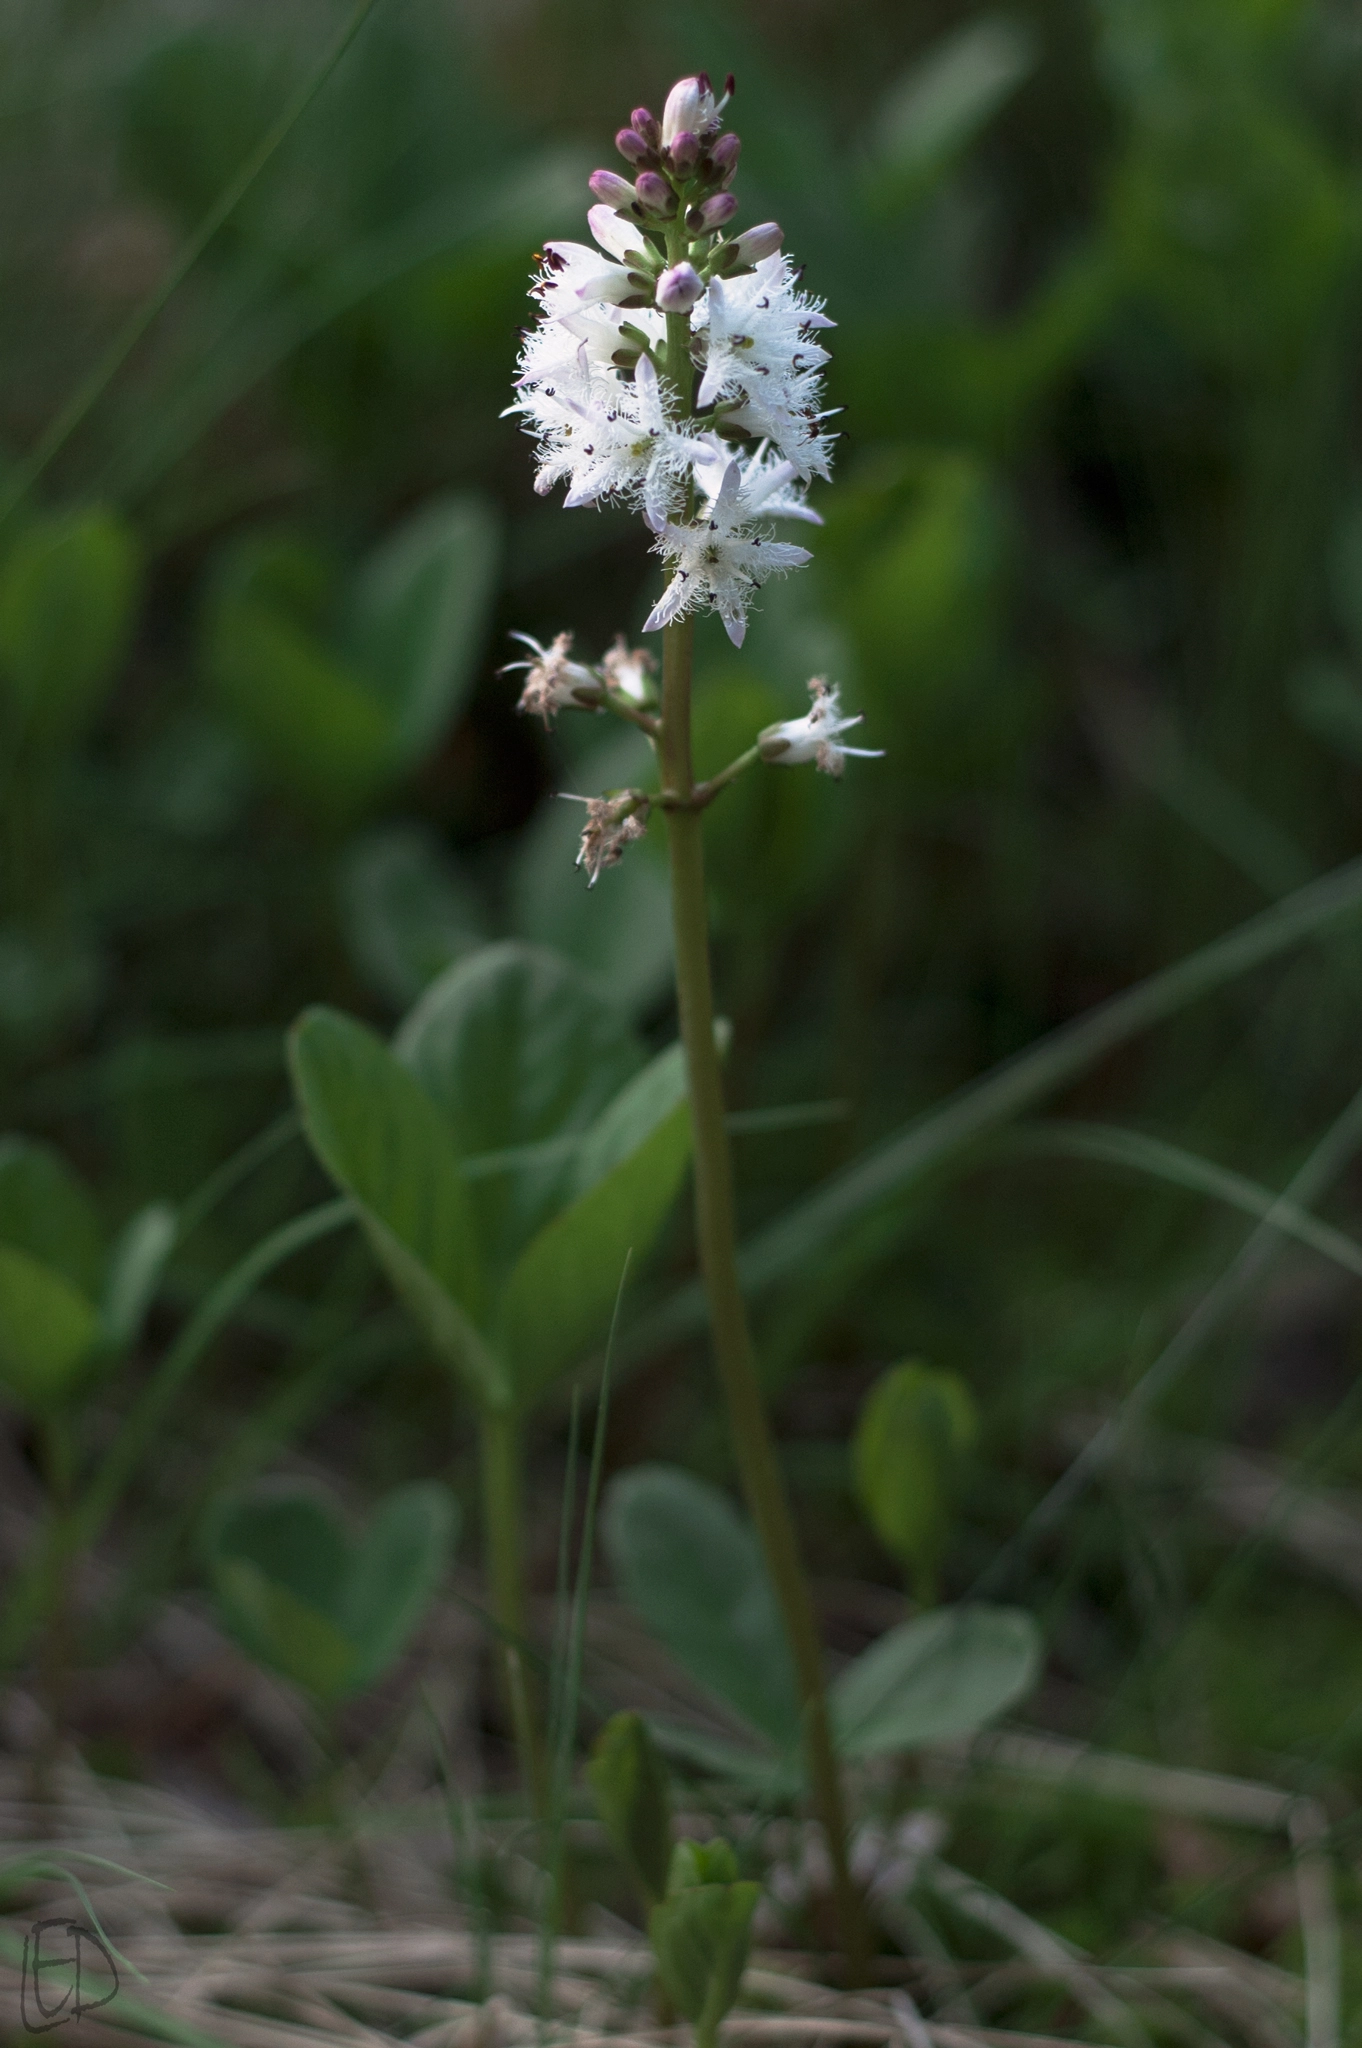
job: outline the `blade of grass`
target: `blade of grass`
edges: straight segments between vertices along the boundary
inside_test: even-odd
[[[26,458],[17,465],[9,485],[0,496],[0,524],[9,519],[58,454],[77,431],[199,259],[276,154],[345,55],[378,1],[359,0],[317,65],[292,96],[183,245],[158,286],[127,319],[97,364],[77,387]]]
[[[178,1214],[177,1240],[183,1242],[239,1184],[301,1132],[301,1122],[296,1111],[288,1109],[239,1148],[237,1152],[217,1167],[183,1203]]]
[[[553,1756],[550,1807],[552,1833],[549,1894],[541,1931],[540,2007],[543,2018],[550,2018],[555,1942],[563,1912],[565,1882],[565,1810],[580,1709],[587,1605],[594,1552],[596,1518],[602,1479],[609,1410],[611,1364],[633,1249],[625,1255],[603,1362],[574,1591],[566,1643],[559,1718]]]
[[[549,153],[471,193],[463,188],[445,195],[346,254],[309,282],[306,291],[278,300],[278,279],[269,280],[270,301],[252,322],[246,306],[246,333],[233,332],[197,351],[192,380],[178,392],[166,392],[148,429],[145,408],[96,481],[102,494],[136,498],[146,494],[222,415],[312,339],[379,292],[436,259],[544,236],[546,226],[575,207],[585,168],[575,154]]]
[[[1277,1202],[1246,1239],[1233,1261],[1205,1294],[1117,1408],[1091,1438],[974,1583],[969,1598],[995,1591],[1043,1532],[1053,1527],[1115,1454],[1127,1429],[1170,1387],[1267,1266],[1281,1243],[1276,1210],[1308,1208],[1344,1167],[1362,1141],[1362,1092],[1360,1088],[1317,1142]]]
[[[1075,1079],[1121,1044],[1362,907],[1362,859],[1338,868],[1202,948],[1062,1026],[964,1086],[827,1180],[744,1243],[739,1262],[745,1293],[755,1297],[825,1257],[829,1242],[870,1211],[904,1193],[926,1174],[994,1128]],[[705,1300],[698,1283],[689,1283],[635,1323],[620,1346],[626,1362],[703,1331]]]
[[[492,1994],[491,1917],[471,1802],[456,1789],[446,1741],[427,1688],[423,1682],[418,1691],[431,1734],[457,1875],[466,1879],[466,1907],[474,1933],[477,1962],[473,1993],[474,2002],[482,2006]]]
[[[1202,1193],[1261,1220],[1271,1219],[1273,1227],[1358,1277],[1362,1277],[1362,1244],[1291,1203],[1262,1184],[1171,1143],[1128,1129],[1074,1120],[1021,1128],[1005,1148],[1011,1154],[1081,1158],[1153,1176],[1191,1192]]]

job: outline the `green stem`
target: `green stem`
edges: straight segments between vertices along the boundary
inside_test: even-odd
[[[531,1682],[520,1646],[526,1639],[523,1545],[523,1448],[519,1421],[507,1411],[484,1407],[480,1419],[481,1473],[487,1574],[492,1613],[498,1627],[501,1676],[524,1783],[535,1817],[542,1821],[548,1814],[548,1777]]]
[[[692,623],[684,619],[664,632],[662,731],[659,748],[663,785],[683,800],[667,812],[678,1000],[691,1106],[699,1257],[708,1299],[715,1361],[727,1404],[740,1475],[783,1615],[801,1696],[807,1765],[814,1802],[827,1839],[840,1935],[852,1981],[863,1975],[866,1957],[865,1922],[847,1864],[846,1815],[827,1702],[822,1649],[790,1509],[762,1394],[737,1269],[732,1173],[714,1021],[700,813],[687,805],[694,788],[691,742]]]
[[[48,1723],[32,1759],[30,1791],[35,1804],[48,1804],[54,1792],[54,1773],[61,1754],[70,1672],[72,1624],[71,1605],[71,1555],[59,1539],[53,1552],[51,1572],[44,1588],[46,1609],[39,1665],[39,1690]],[[59,1408],[44,1419],[40,1428],[45,1479],[55,1527],[60,1531],[69,1517],[74,1476],[74,1444],[69,1413]]]

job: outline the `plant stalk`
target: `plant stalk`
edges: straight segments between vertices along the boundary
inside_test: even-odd
[[[481,1468],[486,1564],[492,1611],[499,1633],[498,1652],[502,1683],[523,1779],[536,1819],[546,1821],[549,1811],[549,1787],[547,1767],[531,1681],[521,1647],[526,1638],[526,1608],[524,1591],[522,1438],[518,1420],[507,1411],[483,1407],[480,1419]]]
[[[821,1645],[790,1509],[763,1400],[737,1269],[732,1169],[714,1027],[701,814],[685,805],[694,788],[691,734],[692,621],[683,619],[664,633],[662,729],[658,742],[662,783],[683,802],[666,810],[680,1025],[686,1062],[692,1123],[696,1211],[700,1264],[708,1297],[715,1361],[726,1400],[739,1471],[783,1616],[801,1695],[806,1758],[813,1799],[828,1844],[839,1933],[851,1982],[864,1976],[867,1946],[863,1909],[848,1868],[846,1814],[827,1701]]]

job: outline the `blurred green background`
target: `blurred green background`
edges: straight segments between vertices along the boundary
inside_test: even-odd
[[[572,954],[661,1042],[671,1033],[664,865],[652,838],[587,896],[560,787],[589,792],[640,773],[642,740],[583,716],[547,736],[515,715],[508,632],[573,630],[588,657],[643,619],[658,584],[638,521],[535,499],[527,443],[504,418],[531,262],[546,237],[584,234],[585,179],[630,108],[697,66],[736,74],[742,226],[774,216],[836,323],[829,385],[841,435],[810,570],[765,592],[740,656],[709,621],[700,634],[699,757],[713,769],[830,675],[886,759],[827,778],[759,770],[710,814],[717,971],[737,1110],[805,1109],[735,1141],[748,1231],[949,1089],[1362,850],[1362,490],[1356,396],[1362,321],[1362,24],[1345,0],[1033,0],[996,11],[955,0],[748,0],[644,10],[613,0],[383,0],[144,336],[35,476],[32,454],[343,28],[340,0],[9,0],[0,14],[0,736],[0,1074],[6,1126],[55,1139],[96,1185],[111,1227],[151,1197],[181,1198],[287,1103],[280,1034],[304,1003],[329,1000],[388,1027],[439,969],[491,936],[521,935]],[[827,1580],[896,1578],[851,1504],[847,1432],[874,1373],[909,1354],[964,1375],[982,1431],[943,1585],[953,1597],[977,1581],[1099,1415],[1135,1381],[1243,1240],[1245,1219],[1183,1187],[1018,1145],[968,1157],[860,1223],[761,1303],[762,1356],[816,1569]],[[1202,1763],[1355,1787],[1362,1770],[1362,1645],[1352,1599],[1207,1507],[1205,1474],[1225,1447],[1296,1465],[1310,1486],[1362,1483],[1353,1283],[1295,1249],[1194,1361],[1144,1447],[1002,1573],[1051,1630],[1051,1674],[1039,1710],[1057,1728]],[[245,1466],[297,1444],[365,1490],[461,1466],[469,1434],[354,1242],[315,1251],[259,1296],[176,1421],[176,1456],[140,1507],[154,1529],[204,1482],[231,1422],[265,1414]],[[1060,1108],[1135,1127],[1278,1188],[1361,1081],[1362,948],[1348,926],[1229,986],[1091,1071]],[[612,1417],[611,1463],[661,1454],[731,1477],[702,1345],[678,1340],[637,1358]],[[161,1335],[233,1256],[322,1185],[297,1146],[278,1153],[175,1258]],[[664,1294],[692,1271],[683,1217],[649,1285]],[[1326,1207],[1346,1229],[1362,1190],[1345,1172]]]

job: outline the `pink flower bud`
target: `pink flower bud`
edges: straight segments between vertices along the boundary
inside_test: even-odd
[[[643,106],[633,109],[630,121],[631,129],[641,135],[650,148],[656,149],[660,142],[660,131],[657,119],[648,108]]]
[[[652,159],[654,153],[642,135],[632,128],[622,128],[617,134],[615,140],[617,150],[626,160],[633,164],[645,164]]]
[[[596,169],[588,180],[589,188],[596,198],[617,211],[627,211],[633,207],[638,197],[635,187],[622,177],[610,170]]]
[[[783,231],[778,223],[771,221],[750,228],[737,237],[731,245],[736,261],[745,264],[754,264],[779,251],[783,242]]]
[[[710,162],[716,181],[726,186],[734,176],[741,149],[741,138],[731,131],[720,136],[715,142],[710,152]]]
[[[655,297],[658,307],[668,313],[687,313],[704,294],[705,286],[698,273],[690,263],[684,261],[663,271],[658,280]]]
[[[676,206],[675,195],[666,180],[654,171],[647,170],[640,172],[634,189],[641,204],[648,212],[665,217],[674,214]]]
[[[675,173],[682,178],[687,177],[694,168],[700,156],[700,142],[696,134],[689,130],[682,130],[674,139],[667,151],[667,159]]]
[[[726,224],[738,211],[738,201],[736,196],[729,192],[720,192],[705,200],[700,206],[689,208],[687,215],[687,226],[695,232],[712,231]]]

